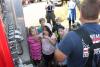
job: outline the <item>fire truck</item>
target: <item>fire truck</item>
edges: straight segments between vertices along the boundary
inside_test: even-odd
[[[0,67],[26,67],[24,66],[29,67],[33,67],[31,63],[30,62],[30,58],[28,48],[27,41],[26,37],[27,38],[26,28],[25,26],[24,19],[23,15],[22,4],[21,0],[0,0]],[[31,66],[28,66],[29,65]]]
[[[6,35],[5,28],[4,30],[4,25],[2,20],[0,16],[0,67],[14,67],[14,65],[12,57],[9,49],[8,42]]]

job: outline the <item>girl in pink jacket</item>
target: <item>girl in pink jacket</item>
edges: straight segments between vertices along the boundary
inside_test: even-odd
[[[28,42],[30,54],[32,60],[33,60],[36,65],[38,65],[40,62],[42,53],[41,52],[41,42],[38,36],[38,35],[37,31],[35,27],[30,27],[29,30]]]

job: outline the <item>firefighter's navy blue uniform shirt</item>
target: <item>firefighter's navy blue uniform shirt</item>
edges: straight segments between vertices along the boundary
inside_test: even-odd
[[[81,38],[74,32],[72,31],[68,33],[60,43],[58,47],[59,49],[60,50],[66,55],[68,56],[68,67],[83,67],[84,64],[86,59],[84,59],[83,54],[84,50],[83,52],[83,45],[81,41]],[[96,43],[100,43],[100,25],[99,25],[95,23],[88,23],[81,26],[81,27],[88,31],[90,35],[90,37],[92,38],[94,45]],[[98,54],[99,52],[99,56],[100,55],[99,51],[100,52],[99,50]]]

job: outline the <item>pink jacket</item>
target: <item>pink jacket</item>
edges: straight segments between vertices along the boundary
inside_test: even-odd
[[[41,55],[42,55],[41,51],[42,47],[41,48],[41,43],[38,37],[34,36],[34,37],[30,35],[28,38],[28,42],[30,54],[32,59],[35,60],[41,60]]]

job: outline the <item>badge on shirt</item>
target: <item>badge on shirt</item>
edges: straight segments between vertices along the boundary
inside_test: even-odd
[[[83,58],[85,58],[89,57],[89,47],[85,47],[84,49],[83,47]]]
[[[85,44],[84,40],[82,38],[83,50],[83,58],[85,58],[89,57],[89,45]]]

